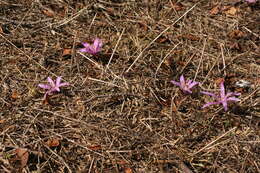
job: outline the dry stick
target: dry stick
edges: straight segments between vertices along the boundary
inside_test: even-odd
[[[92,150],[85,146],[76,142],[75,141],[68,138],[64,136],[57,133],[53,133],[56,135],[67,140],[68,141],[84,149],[86,149],[86,150],[98,155],[104,158],[105,158],[105,156],[99,153],[94,151],[95,150]]]
[[[246,97],[244,98],[242,98],[244,99],[239,102],[242,103],[244,102],[251,97],[251,96],[260,91],[260,87],[258,87],[258,89],[257,87],[255,91],[254,91]],[[260,117],[260,116],[259,115],[259,117]]]
[[[49,21],[50,21],[54,19],[46,19],[35,21],[30,22],[24,21],[23,22],[23,18],[21,21],[17,20],[8,19],[8,18],[1,16],[0,17],[0,23],[4,23],[8,22],[13,23],[19,25],[33,25]],[[6,22],[3,22],[4,20]],[[2,19],[3,21],[1,21]]]
[[[14,32],[15,32],[19,26],[20,26],[27,15],[29,13],[33,7],[33,4],[31,7],[26,13],[22,19],[19,23],[14,30],[11,31]]]
[[[156,77],[159,70],[162,64],[165,60],[173,51],[180,43],[179,43],[177,44],[171,49],[169,53],[165,55],[165,56],[159,64],[157,68],[155,73],[155,77],[154,77],[156,81]]]
[[[76,34],[75,33],[73,43],[72,50],[71,63],[70,72],[72,75],[72,70],[73,64],[75,57],[75,50],[74,52],[75,48],[76,41],[77,35],[77,31]],[[76,61],[76,63],[77,63],[77,62]],[[79,69],[78,70],[79,72]]]
[[[37,32],[39,30],[50,27],[56,24],[59,26],[54,26],[57,28],[68,23],[79,16],[80,16],[83,11],[87,9],[88,6],[82,9],[73,16],[71,18],[67,19],[65,19],[61,21],[54,23],[52,23],[48,25],[38,29],[35,30],[31,33]]]
[[[16,48],[14,49],[16,49],[22,53],[28,58],[43,69],[44,70],[48,72],[56,77],[58,77],[56,74],[50,71],[44,67],[39,63],[36,61],[32,59],[33,58],[28,55],[23,51],[14,45],[11,41],[6,38],[0,33],[0,36],[10,44],[14,47]]]
[[[65,116],[59,114],[48,110],[36,108],[32,108],[35,110],[47,113],[49,113],[58,117],[60,117],[64,119],[70,120],[70,121],[78,123],[83,124],[89,127],[102,131],[114,133],[118,135],[120,134],[121,135],[126,137],[130,137],[129,136],[128,134],[122,134],[118,132],[111,130],[110,130],[103,128],[98,127],[94,125],[89,124],[81,120],[76,119]]]
[[[159,34],[158,35],[158,36],[151,41],[141,52],[134,61],[129,67],[126,71],[127,72],[131,69],[133,65],[137,62],[145,50],[151,46],[155,41],[167,31],[174,25],[178,22],[192,10],[198,3],[195,4],[189,9],[181,16],[172,24]]]
[[[94,162],[94,158],[93,158],[90,165],[88,173],[91,173],[91,170]]]
[[[85,78],[91,80],[102,83],[109,85],[115,86],[119,88],[123,88],[123,89],[125,88],[118,85],[114,84],[110,82],[107,82],[102,80],[89,77]],[[85,81],[85,80],[84,79],[84,81]]]
[[[249,29],[247,27],[243,26],[243,28],[255,36],[259,38],[260,38],[260,36],[257,34],[253,32]]]
[[[100,69],[103,71],[102,65],[99,64],[85,55],[80,52],[78,52],[79,54],[88,60],[95,65]]]
[[[217,60],[215,60],[214,64],[212,66],[205,77],[204,78],[204,79],[201,83],[202,86],[204,83],[207,79],[209,75],[210,74],[217,63]],[[204,88],[203,87],[203,89],[204,89]]]
[[[220,45],[221,50],[221,54],[223,63],[223,67],[222,70],[224,70],[224,76],[226,76],[226,69],[225,71],[226,66],[224,53],[223,46],[223,44]]]
[[[72,173],[72,171],[68,165],[64,160],[62,157],[52,150],[47,146],[45,146],[52,154],[59,158],[60,162],[61,160],[65,166],[66,167],[67,167],[69,173]]]
[[[55,27],[57,28],[68,23],[76,18],[81,15],[82,12],[88,8],[88,6],[84,8],[77,12],[75,15],[68,19],[65,19],[60,22],[59,22],[58,26]]]
[[[183,73],[184,70],[193,58],[196,54],[196,52],[194,52],[191,56],[190,58],[183,67],[178,73],[178,75]]]
[[[89,26],[89,32],[90,34],[90,30],[96,18],[97,14],[96,12]]]
[[[115,52],[118,46],[123,34],[125,30],[125,27],[120,35],[118,40],[116,44],[114,49],[113,50],[112,54],[106,67],[107,68],[108,68],[111,62]]]
[[[195,155],[206,149],[211,145],[214,143],[228,134],[234,131],[234,129],[235,131],[237,127],[235,127],[233,128],[220,136],[216,139],[211,142],[199,150],[192,154],[193,155]]]
[[[235,57],[227,64],[226,63],[226,68],[231,65],[232,65],[232,62],[238,58],[239,58],[247,54],[247,52],[240,54]],[[204,54],[206,54],[208,56],[213,58],[217,60],[219,57],[217,57],[211,54],[204,52]],[[192,49],[198,50],[200,49],[194,48],[196,47],[188,46]],[[221,69],[221,71],[225,70],[226,69]]]
[[[206,42],[206,40],[205,38],[202,50],[201,56],[198,67],[197,68],[195,75],[193,80],[195,81],[198,73],[199,71],[199,69],[201,65],[204,54]]]

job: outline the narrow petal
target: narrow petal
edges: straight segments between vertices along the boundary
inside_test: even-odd
[[[214,104],[219,104],[221,102],[209,102],[205,104],[201,107],[204,108]]]
[[[86,48],[82,48],[78,51],[83,52],[87,52],[87,49]]]
[[[185,86],[185,80],[183,75],[181,75],[180,78],[180,82],[181,86]]]
[[[61,83],[60,82],[59,87],[64,86],[68,86],[70,84],[66,82],[63,83]]]
[[[94,47],[96,51],[100,51],[101,45],[102,47],[102,41],[99,39],[97,37],[94,41],[93,46]]]
[[[80,49],[80,52],[84,52],[94,55],[95,54],[95,50],[94,50],[93,46],[90,46],[82,49]]]
[[[217,98],[219,97],[213,93],[209,92],[201,91],[201,93],[206,95],[211,96]]]
[[[90,47],[90,44],[86,42],[82,42],[82,45],[86,48]]]
[[[238,93],[232,92],[228,92],[226,95],[226,97],[234,96],[238,96],[242,94]]]
[[[60,86],[61,78],[61,76],[59,76],[58,78],[57,76],[56,83],[56,87],[59,86]]]
[[[227,98],[227,101],[236,101],[237,102],[241,100],[239,99],[234,97],[231,97]]]
[[[45,89],[50,89],[52,87],[50,85],[44,84],[38,84],[38,87]]]
[[[221,101],[221,102],[223,106],[225,111],[229,110],[228,109],[227,104],[227,100],[223,100],[225,101]]]
[[[52,90],[52,92],[56,92],[54,91],[60,92],[60,88],[58,87],[54,87]]]
[[[187,92],[191,94],[193,92],[189,89],[184,89],[183,91]]]
[[[173,83],[173,84],[178,86],[181,87],[181,86],[180,82],[177,82],[173,80],[170,82]]]
[[[51,87],[54,87],[55,85],[54,81],[49,77],[47,79]]]
[[[96,49],[92,46],[90,46],[87,52],[93,55],[95,55],[97,53]]]
[[[191,81],[189,85],[188,84],[189,88],[195,87],[194,86],[198,84],[199,84],[199,82]]]
[[[225,96],[225,91],[224,82],[221,82],[220,85],[220,94],[221,98],[224,98]]]

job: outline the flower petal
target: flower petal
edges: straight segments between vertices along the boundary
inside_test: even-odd
[[[82,45],[86,48],[90,47],[90,44],[86,42],[82,42]]]
[[[49,77],[47,79],[51,87],[54,87],[55,85],[54,81]]]
[[[184,92],[192,94],[191,93],[193,92],[189,89],[183,89]]]
[[[94,41],[93,46],[94,47],[96,51],[100,51],[100,49],[102,46],[102,41],[98,38],[97,37]]]
[[[38,84],[38,87],[45,89],[50,89],[52,87],[50,85],[46,84]]]
[[[59,87],[64,86],[68,86],[70,84],[66,82],[63,83],[61,83],[60,82]]]
[[[61,78],[61,76],[59,76],[58,78],[57,76],[56,83],[56,87],[60,86]]]
[[[180,78],[180,82],[181,86],[183,86],[184,88],[185,84],[185,79],[183,75],[181,75]]]
[[[56,86],[57,87],[52,88],[51,92],[52,91],[53,92],[58,91],[56,92],[60,92],[60,88]]]
[[[223,100],[225,101],[221,101],[221,102],[223,106],[225,111],[229,110],[228,109],[227,104],[227,100]]]
[[[236,101],[237,102],[241,100],[239,99],[234,97],[231,97],[227,98],[227,101]]]
[[[194,87],[196,85],[200,83],[198,82],[197,82],[189,80],[190,84],[187,86],[190,88]]]
[[[180,82],[177,82],[173,80],[169,82],[173,83],[175,85],[179,86],[180,88],[181,86]]]
[[[225,97],[225,91],[224,82],[221,82],[220,85],[220,97],[223,98]]]
[[[87,52],[87,49],[86,48],[82,48],[78,51],[83,52]]]

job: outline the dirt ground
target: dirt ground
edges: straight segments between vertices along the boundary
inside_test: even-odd
[[[250,4],[240,0],[184,0],[180,1],[170,0],[46,0],[0,0],[0,140],[0,172],[53,173],[111,173],[115,172],[132,173],[176,172],[185,173],[253,173],[260,172],[260,86],[260,2]],[[213,105],[203,109],[203,105],[213,99],[199,92],[203,91],[218,92],[220,81],[224,81],[226,90],[241,93],[240,102],[231,102],[226,112],[221,105]],[[47,83],[47,77],[55,78],[62,75],[62,82],[67,82],[71,85],[61,88],[61,92],[54,93],[43,101],[44,90],[37,86],[41,83]],[[181,75],[201,83],[194,89],[192,94],[186,94],[169,81],[174,80],[179,81]],[[91,43],[94,38],[102,38],[103,44],[101,52],[96,56],[79,52],[83,42]]]

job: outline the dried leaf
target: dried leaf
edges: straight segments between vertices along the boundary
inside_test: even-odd
[[[239,30],[233,30],[233,31],[229,33],[229,35],[232,39],[233,38],[237,39],[245,37],[246,34],[243,32]]]
[[[94,151],[99,150],[103,149],[102,148],[101,145],[95,145],[91,146],[88,146],[88,148]]]
[[[27,149],[23,148],[19,148],[15,150],[16,155],[16,159],[19,160],[20,160],[21,166],[21,168],[25,167],[27,163],[29,157],[29,153],[28,153]]]
[[[13,91],[11,95],[11,98],[14,99],[18,99],[20,96],[18,92],[17,91]]]
[[[60,143],[59,139],[55,138],[51,139],[49,139],[45,144],[50,147],[56,147],[60,145]]]
[[[0,124],[4,123],[6,121],[4,120],[0,120]]]
[[[123,160],[118,160],[116,161],[112,161],[113,164],[124,165],[129,164],[127,161]]]
[[[72,51],[72,49],[68,48],[64,48],[63,51],[62,56],[66,56],[71,55]]]
[[[192,41],[198,41],[200,38],[199,37],[192,34],[184,34],[177,37],[185,38]]]
[[[55,14],[54,11],[50,10],[52,9],[45,8],[42,12],[47,16],[50,17],[54,17]]]
[[[226,15],[230,15],[233,16],[237,14],[238,10],[238,9],[234,7],[229,7],[231,8],[226,8],[228,9],[224,11]],[[224,8],[225,10],[225,7]]]
[[[224,78],[217,78],[215,81],[216,84],[219,85],[220,85],[220,83],[224,81]]]
[[[179,3],[172,3],[171,5],[174,10],[179,11],[183,10],[184,8],[183,4]]]
[[[219,13],[220,11],[220,10],[219,6],[216,6],[212,8],[209,13],[212,15],[215,15]]]
[[[167,38],[168,37],[163,36],[159,37],[156,41],[156,42],[161,43],[169,43],[171,41]]]
[[[231,49],[240,51],[242,48],[239,43],[236,42],[226,45]]]
[[[132,173],[132,169],[130,168],[125,168],[124,171],[124,173]]]
[[[146,22],[138,22],[139,25],[142,30],[143,28],[143,31],[148,31],[148,27]]]

